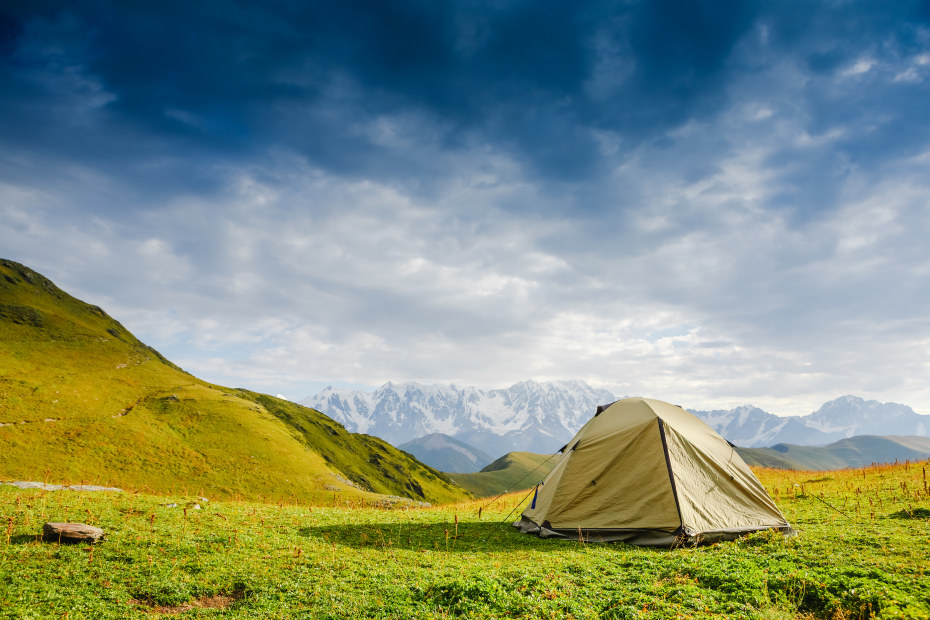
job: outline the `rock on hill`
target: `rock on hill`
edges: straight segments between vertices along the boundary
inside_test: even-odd
[[[73,483],[96,482],[159,492],[188,492],[215,496],[331,502],[335,498],[382,502],[386,495],[436,502],[459,501],[469,495],[442,474],[377,438],[353,434],[321,412],[270,396],[210,384],[186,373],[141,342],[101,309],[73,298],[37,272],[12,261],[0,260],[0,478],[53,480]]]

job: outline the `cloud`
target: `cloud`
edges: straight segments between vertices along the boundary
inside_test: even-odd
[[[302,397],[299,386],[413,380],[494,386],[529,378],[582,378],[622,393],[651,393],[693,406],[709,407],[753,401],[786,413],[806,413],[834,395],[852,392],[930,408],[930,392],[923,385],[930,328],[919,311],[929,302],[927,186],[930,17],[920,3],[717,3],[689,0],[633,3],[479,2],[456,6],[424,2],[379,3],[353,0],[316,6],[303,4],[41,2],[4,7],[0,24],[0,244],[6,257],[34,266],[77,296],[103,307],[171,359],[212,380]]]

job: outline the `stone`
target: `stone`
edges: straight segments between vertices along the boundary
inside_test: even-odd
[[[89,491],[91,492],[102,491],[123,492],[123,490],[119,488],[113,487],[109,487],[97,485],[70,485],[65,489],[76,491]]]
[[[8,484],[16,487],[20,489],[30,489],[55,490],[62,490],[63,486],[33,481],[12,481],[14,482],[2,483],[4,484]]]
[[[0,482],[0,484],[9,485],[22,489],[39,489],[51,491],[65,490],[80,491],[106,491],[123,492],[121,488],[92,485],[75,485],[65,486],[32,481],[14,481],[10,482]]]
[[[104,535],[104,531],[98,527],[80,523],[52,523],[50,522],[43,525],[43,539],[48,542],[71,543],[94,543],[100,540]]]

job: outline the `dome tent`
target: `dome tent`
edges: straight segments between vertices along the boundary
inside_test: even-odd
[[[546,537],[624,542],[648,546],[671,546],[731,539],[753,531],[773,529],[790,535],[794,532],[747,465],[728,442],[692,414],[679,407],[654,399],[628,398],[601,407],[562,450],[562,457],[536,491],[532,503],[514,525],[524,532]]]

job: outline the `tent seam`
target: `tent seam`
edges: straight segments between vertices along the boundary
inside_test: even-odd
[[[681,511],[676,483],[674,477],[666,438],[664,421],[657,416],[659,431],[668,474],[674,500],[679,519],[679,533],[685,530],[685,526]]]

